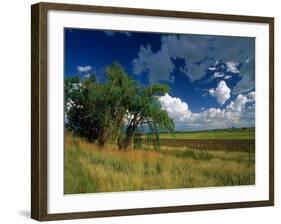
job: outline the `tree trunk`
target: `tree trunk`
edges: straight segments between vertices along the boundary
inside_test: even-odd
[[[125,137],[123,138],[122,136],[118,141],[118,145],[119,149],[125,149],[125,150],[131,145],[134,134],[136,129],[138,125],[138,122],[140,122],[140,117],[138,120],[136,114],[135,117],[131,120],[130,124],[127,128]]]
[[[104,146],[107,140],[107,135],[106,130],[102,129],[99,134],[98,141],[98,145],[102,147]]]
[[[131,145],[134,131],[132,130],[134,129],[129,129],[129,132],[127,129],[125,137],[120,137],[118,140],[118,146],[121,151],[121,149],[125,150]]]

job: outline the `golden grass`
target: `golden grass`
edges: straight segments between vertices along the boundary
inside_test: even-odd
[[[161,151],[135,150],[120,151],[113,145],[106,145],[102,150],[94,144],[73,136],[67,133],[65,137],[65,194],[92,192],[108,192],[142,190],[202,187],[244,185],[255,184],[255,156],[253,152],[240,152],[196,150],[183,147],[172,148],[166,147],[162,147]]]

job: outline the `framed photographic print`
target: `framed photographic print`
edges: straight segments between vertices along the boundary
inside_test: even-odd
[[[274,18],[263,17],[125,8],[47,3],[32,4],[32,196],[31,217],[39,221],[65,219],[130,215],[265,206],[272,206],[274,202]]]

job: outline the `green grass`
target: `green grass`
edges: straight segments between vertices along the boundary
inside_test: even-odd
[[[187,188],[196,187],[228,186],[239,185],[250,185],[255,183],[255,155],[254,151],[246,151],[201,150],[190,148],[186,146],[173,147],[167,146],[162,146],[161,151],[139,150],[118,151],[114,145],[108,145],[101,149],[94,144],[90,143],[66,133],[65,140],[65,181],[64,190],[66,194],[93,192],[106,192],[129,191],[159,189]]]
[[[243,128],[238,128],[236,129],[230,129],[214,130],[204,131],[184,132],[176,132],[173,134],[166,133],[162,133],[160,134],[160,138],[165,139],[173,139],[171,138],[178,139],[225,139],[223,140],[232,139],[241,139],[239,140],[246,139],[255,139],[255,129],[253,128],[249,128],[241,129]]]

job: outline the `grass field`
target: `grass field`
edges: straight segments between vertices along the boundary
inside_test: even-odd
[[[225,140],[230,139],[230,140],[237,139],[241,140],[244,139],[255,139],[255,129],[253,128],[238,128],[234,129],[225,129],[219,130],[221,129],[215,130],[204,131],[184,132],[177,132],[174,134],[164,133],[160,134],[160,138],[167,139],[218,139],[222,140],[221,139]]]
[[[64,188],[65,194],[97,192],[110,192],[144,190],[201,187],[223,186],[244,185],[250,185],[255,183],[255,160],[254,129],[248,129],[224,130],[184,133],[177,133],[172,136],[167,134],[161,134],[161,151],[152,151],[149,146],[142,150],[134,150],[120,151],[113,145],[107,145],[102,149],[98,148],[95,144],[91,143],[67,133],[65,137],[65,183]]]

